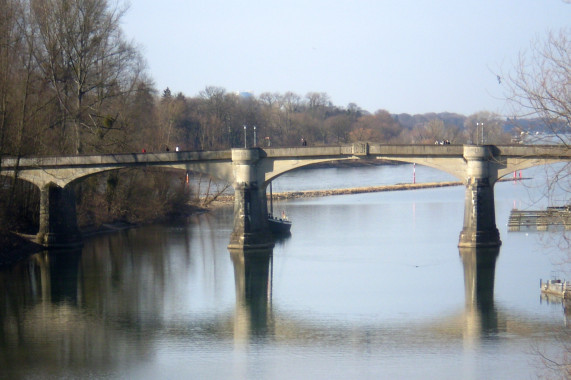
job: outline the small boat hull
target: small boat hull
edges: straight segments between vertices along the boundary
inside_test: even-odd
[[[292,222],[288,220],[281,219],[270,217],[269,216],[268,220],[270,231],[274,234],[281,235],[290,233]]]

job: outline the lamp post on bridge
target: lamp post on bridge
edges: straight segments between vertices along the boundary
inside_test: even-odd
[[[247,128],[245,124],[244,127],[244,148],[247,148]]]
[[[480,127],[480,145],[483,145],[484,143],[484,138],[483,133],[484,123],[482,122],[476,122],[477,130],[478,133],[478,127]]]
[[[254,134],[254,145],[252,146],[256,147],[257,145],[256,127],[257,126],[253,126]]]

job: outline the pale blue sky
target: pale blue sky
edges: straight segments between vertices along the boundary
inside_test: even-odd
[[[503,86],[497,82],[496,73],[506,73],[513,68],[518,53],[528,48],[534,38],[545,36],[548,30],[571,25],[571,4],[556,0],[278,0],[131,0],[130,8],[123,21],[123,28],[127,38],[139,45],[148,64],[150,74],[160,92],[168,86],[172,92],[194,97],[207,86],[218,86],[230,91],[251,91],[257,96],[266,91],[283,93],[290,91],[302,96],[309,92],[326,92],[335,106],[346,106],[352,102],[371,113],[381,108],[393,113],[457,112],[467,115],[484,110],[510,116],[503,100]]]

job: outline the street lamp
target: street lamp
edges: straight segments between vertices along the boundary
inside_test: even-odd
[[[483,145],[484,141],[483,131],[484,123],[482,122],[476,122],[477,128],[480,127],[480,145]]]
[[[257,145],[256,129],[256,126],[253,126],[254,134],[254,147],[258,146]]]
[[[244,127],[244,148],[247,148],[247,128],[245,124]]]

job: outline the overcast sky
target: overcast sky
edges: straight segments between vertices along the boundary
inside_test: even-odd
[[[509,116],[509,110],[502,99],[502,84],[498,83],[496,74],[505,75],[512,69],[519,52],[528,49],[532,40],[546,35],[547,31],[571,26],[571,4],[561,0],[261,0],[131,0],[130,8],[123,20],[123,30],[141,49],[157,88],[161,91],[168,87],[174,92],[196,97],[206,86],[219,86],[229,91],[251,91],[257,96],[264,92],[293,92],[303,97],[309,92],[323,92],[328,94],[334,105],[343,106],[353,103],[371,112],[381,109],[394,113],[458,112],[466,115],[485,110]]]

